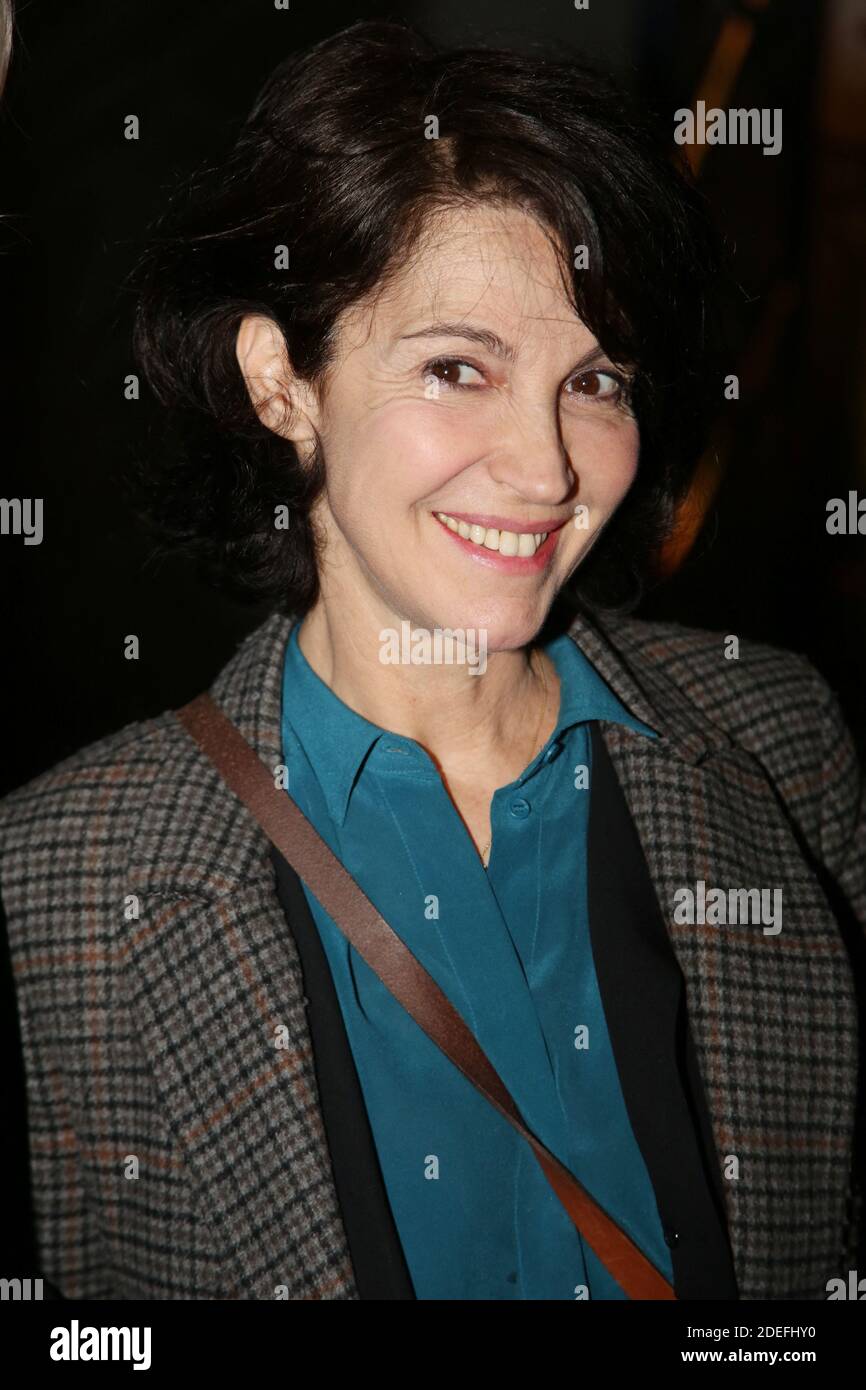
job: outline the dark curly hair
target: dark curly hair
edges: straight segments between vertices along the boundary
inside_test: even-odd
[[[519,206],[536,216],[556,245],[573,307],[613,360],[635,371],[632,400],[641,435],[640,468],[630,491],[568,587],[572,598],[591,607],[629,609],[639,600],[652,555],[669,530],[701,446],[718,377],[715,293],[724,256],[702,198],[672,159],[670,145],[611,81],[575,59],[478,48],[441,52],[403,23],[361,22],[280,63],[264,86],[225,161],[207,165],[174,192],[128,281],[137,299],[133,346],[142,374],[167,412],[167,438],[136,469],[140,511],[168,546],[196,554],[208,576],[237,596],[297,615],[306,612],[318,594],[316,544],[308,513],[324,482],[326,462],[319,453],[302,469],[293,445],[259,421],[235,356],[236,333],[245,314],[262,313],[280,327],[293,370],[320,392],[332,363],[339,315],[397,274],[433,211],[483,200]],[[588,268],[573,268],[573,247],[588,247]],[[274,509],[288,505],[291,525],[277,529]],[[439,139],[425,139],[425,120],[438,117]],[[288,269],[274,268],[279,246],[288,249]]]

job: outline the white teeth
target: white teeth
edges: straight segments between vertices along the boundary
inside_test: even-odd
[[[528,557],[533,555],[538,547],[537,539],[533,533],[521,533],[519,537],[517,554],[523,557]]]
[[[531,557],[546,539],[549,533],[517,533],[495,528],[486,528],[479,524],[467,524],[441,512],[434,515],[451,530],[475,544],[507,556]]]

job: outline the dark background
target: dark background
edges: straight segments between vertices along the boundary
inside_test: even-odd
[[[724,21],[752,26],[748,51],[723,105],[783,108],[783,149],[775,158],[752,146],[709,146],[700,173],[731,247],[742,292],[730,309],[741,400],[721,403],[717,461],[705,460],[697,495],[713,494],[702,524],[637,611],[790,647],[807,654],[836,688],[861,748],[866,742],[866,537],[826,534],[826,502],[855,488],[866,495],[866,413],[863,268],[866,221],[866,13],[858,0],[787,0],[739,7],[716,0],[593,0],[585,12],[565,0],[442,0],[429,4],[320,3],[275,10],[270,0],[82,0],[20,0],[11,73],[0,113],[3,441],[3,496],[44,497],[45,533],[41,546],[0,536],[5,589],[6,722],[0,791],[13,787],[106,732],[190,698],[211,679],[261,613],[232,603],[202,587],[185,560],[155,560],[119,485],[133,453],[147,453],[151,401],[124,401],[123,378],[135,369],[129,343],[132,305],[123,284],[146,228],[176,177],[229,145],[264,79],[285,53],[364,17],[407,17],[439,41],[513,44],[542,39],[576,45],[642,95],[671,125],[676,107],[694,104],[711,60],[736,75]],[[132,112],[141,120],[138,142],[123,139],[123,119]],[[122,639],[139,635],[141,660],[124,660]]]
[[[575,45],[638,93],[673,127],[673,112],[707,93],[708,105],[783,108],[783,150],[773,158],[750,146],[708,147],[699,172],[733,252],[741,294],[730,307],[733,359],[742,399],[723,404],[713,447],[700,465],[692,504],[639,613],[766,641],[805,653],[836,689],[861,750],[866,743],[866,537],[826,534],[827,499],[866,489],[866,80],[866,12],[861,0],[742,0],[592,0],[587,12],[560,0],[439,0],[430,4],[294,3],[281,12],[268,0],[19,0],[12,67],[0,110],[0,264],[3,496],[44,498],[45,537],[38,547],[0,536],[4,591],[5,716],[0,791],[13,788],[104,733],[187,700],[208,684],[261,612],[235,606],[202,586],[184,561],[154,559],[119,486],[134,454],[147,456],[153,404],[123,400],[124,376],[135,369],[129,343],[132,306],[123,287],[144,231],[176,178],[229,146],[264,79],[285,54],[361,18],[406,17],[439,41],[519,46],[537,38]],[[16,1268],[28,1269],[26,1201],[16,1190],[3,1236]],[[27,1172],[21,1086],[3,1112],[14,1121],[4,1157]],[[13,1008],[4,1022],[7,1060],[18,1050]],[[123,639],[132,632],[141,638],[141,660],[124,660]],[[123,139],[123,119],[134,112],[142,124],[138,142]],[[0,950],[2,997],[11,997],[7,954]]]

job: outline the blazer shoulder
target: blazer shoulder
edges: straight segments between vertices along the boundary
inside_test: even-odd
[[[45,885],[55,883],[58,894],[75,880],[80,890],[87,881],[95,894],[97,883],[125,870],[139,818],[172,752],[175,738],[179,745],[184,736],[169,710],[151,719],[132,722],[76,751],[0,799],[0,889],[10,922],[37,896],[47,905],[52,895]]]
[[[804,653],[755,640],[718,630],[700,629],[673,622],[652,622],[629,618],[617,624],[615,639],[639,680],[643,682],[660,708],[666,700],[686,700],[763,766],[812,852],[833,874],[866,926],[866,779],[861,758],[836,691]]]
[[[757,752],[772,750],[782,741],[793,749],[799,737],[813,735],[820,739],[826,716],[837,716],[835,692],[805,653],[723,630],[699,628],[671,621],[651,621],[628,617],[617,622],[614,632],[635,669],[653,673],[657,686],[669,682],[704,715],[742,746]]]
[[[171,721],[171,713],[167,711],[150,719],[132,722],[87,744],[4,795],[0,800],[0,826],[7,826],[35,803],[74,790],[80,795],[97,797],[106,786],[119,781],[134,780],[147,765],[161,763],[165,754],[165,742]]]

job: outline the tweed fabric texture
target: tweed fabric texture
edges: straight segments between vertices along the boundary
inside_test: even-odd
[[[319,1107],[299,957],[279,902],[265,836],[168,711],[89,745],[0,801],[0,882],[13,962],[26,1072],[32,1181],[40,1271],[68,1297],[91,1299],[358,1299]],[[855,750],[834,693],[805,656],[741,639],[739,660],[724,659],[724,635],[671,623],[582,615],[570,633],[628,709],[662,735],[652,740],[609,720],[600,726],[631,811],[686,986],[689,1014],[722,1172],[740,1298],[825,1299],[827,1280],[853,1269],[861,1203],[852,1163],[858,1064],[857,998],[846,940],[866,927],[866,805]],[[274,614],[248,636],[211,686],[212,694],[271,769],[280,763],[280,695],[284,645],[292,618]],[[783,889],[783,930],[770,936],[760,926],[675,923],[674,894],[702,879],[710,887]]]

